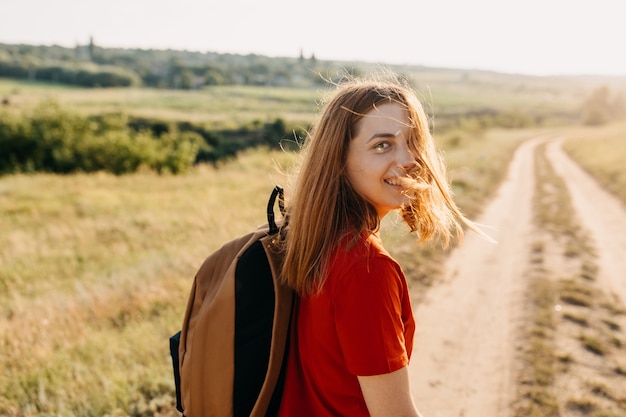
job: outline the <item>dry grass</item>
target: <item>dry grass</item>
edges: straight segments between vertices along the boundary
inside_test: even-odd
[[[604,187],[626,203],[626,170],[625,166],[626,150],[626,121],[593,129],[592,128],[571,130],[564,135],[568,139],[564,146],[567,153],[600,182]]]
[[[0,359],[0,415],[31,415],[37,412],[53,412],[62,415],[104,415],[119,407],[131,414],[140,397],[147,400],[173,392],[166,340],[180,325],[193,274],[205,256],[225,241],[264,222],[266,200],[274,183],[283,181],[278,173],[273,175],[271,158],[281,158],[287,164],[290,156],[257,151],[216,169],[203,166],[187,176],[163,176],[147,173],[118,177],[106,174],[62,176],[42,175],[5,177],[0,182],[0,207],[4,214],[0,219],[0,286],[0,321],[2,352]]]
[[[308,126],[317,110],[316,102],[321,96],[321,90],[313,88],[291,88],[240,86],[217,86],[199,90],[163,90],[151,88],[117,88],[97,89],[73,87],[0,79],[0,96],[11,96],[11,108],[19,112],[33,107],[40,101],[51,98],[65,107],[84,114],[98,114],[123,111],[135,116],[177,121],[182,120],[200,123],[207,123],[216,128],[235,128],[256,120],[265,121],[280,117],[293,123]]]

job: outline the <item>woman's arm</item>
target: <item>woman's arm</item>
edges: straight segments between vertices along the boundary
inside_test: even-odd
[[[408,367],[406,366],[398,370],[387,374],[371,376],[358,376],[358,378],[363,395],[371,417],[422,417],[414,403],[410,388],[409,379]]]

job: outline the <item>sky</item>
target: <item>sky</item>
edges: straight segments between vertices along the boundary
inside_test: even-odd
[[[194,51],[291,57],[315,55],[320,60],[361,61],[385,64],[407,64],[451,68],[477,69],[536,75],[590,74],[626,76],[626,23],[622,9],[623,0],[370,0],[255,0],[53,0],[0,0],[0,43],[74,46],[88,43],[91,36],[97,46],[152,49],[176,49]]]

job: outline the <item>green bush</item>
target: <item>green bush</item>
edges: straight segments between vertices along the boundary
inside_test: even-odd
[[[33,163],[31,159],[35,152],[36,144],[31,138],[30,131],[30,125],[26,123],[24,119],[16,117],[7,113],[0,113],[0,173],[6,173],[18,171],[30,171],[34,170]]]
[[[213,163],[236,156],[239,151],[252,147],[267,146],[272,148],[297,149],[297,142],[305,135],[303,130],[288,129],[284,120],[279,117],[273,121],[255,123],[228,130],[211,130],[207,127],[186,122],[167,122],[155,119],[131,118],[123,112],[86,116],[64,110],[56,101],[45,101],[29,113],[18,115],[6,109],[0,109],[0,174],[19,172],[45,172],[62,173],[108,171],[119,175],[136,171],[142,166],[160,173],[183,173],[195,164],[205,162]]]
[[[192,132],[184,132],[182,133],[168,133],[160,137],[158,144],[160,151],[156,153],[159,156],[152,167],[160,173],[166,171],[176,174],[185,172],[194,164],[198,151],[203,140],[199,134]]]
[[[192,132],[179,132],[173,129],[158,136],[147,130],[137,131],[129,128],[127,124],[128,119],[123,113],[89,118],[65,111],[56,102],[46,102],[37,107],[30,115],[17,116],[6,112],[0,113],[0,173],[41,171],[59,173],[106,171],[121,174],[133,172],[144,166],[159,172],[181,173],[186,171],[195,163],[197,154],[204,141],[199,134]]]

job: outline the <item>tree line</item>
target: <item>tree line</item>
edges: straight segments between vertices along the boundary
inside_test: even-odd
[[[178,89],[194,89],[215,85],[239,85],[302,86],[323,85],[325,81],[320,75],[346,69],[335,63],[317,60],[314,55],[306,57],[301,52],[299,57],[272,58],[253,54],[245,55],[194,52],[190,51],[105,48],[97,46],[92,40],[86,45],[78,45],[74,48],[58,46],[0,44],[0,77],[54,82],[85,87],[116,87],[139,86]]]

